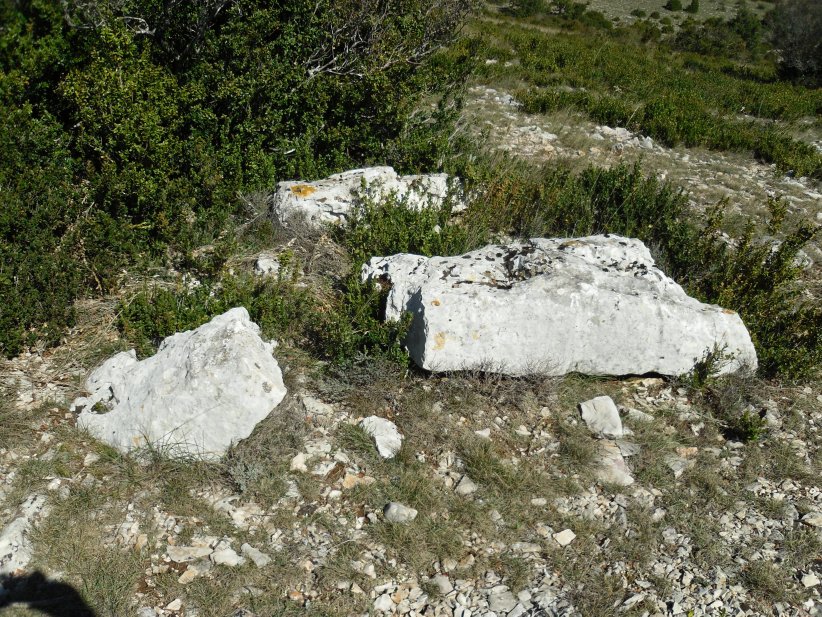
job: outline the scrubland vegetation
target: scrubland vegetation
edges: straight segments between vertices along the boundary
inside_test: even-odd
[[[125,333],[146,352],[148,341],[196,324],[242,299],[271,334],[308,342],[321,357],[342,360],[397,344],[401,334],[379,323],[379,298],[355,280],[359,265],[371,254],[397,252],[454,253],[478,246],[496,234],[539,235],[608,232],[636,235],[651,244],[665,267],[699,297],[740,310],[754,332],[765,374],[808,374],[819,359],[819,310],[801,301],[792,259],[815,232],[810,223],[792,221],[776,253],[758,242],[753,226],[734,250],[719,242],[721,207],[703,223],[690,216],[678,189],[645,177],[641,168],[606,171],[593,168],[576,175],[554,164],[539,168],[490,156],[479,146],[453,136],[463,84],[470,78],[512,88],[528,113],[578,109],[600,123],[630,128],[666,144],[748,152],[784,172],[820,178],[822,153],[791,135],[791,124],[810,117],[818,128],[822,90],[808,86],[819,76],[811,52],[798,50],[795,4],[788,3],[762,21],[743,4],[732,19],[688,20],[666,37],[650,17],[621,26],[572,2],[520,2],[505,10],[529,20],[488,21],[480,15],[457,35],[470,3],[407,1],[376,19],[370,6],[337,2],[276,5],[214,1],[162,8],[141,2],[62,3],[6,3],[2,21],[2,194],[2,350],[9,357],[30,344],[54,345],[73,320],[74,298],[116,292],[122,273],[165,264],[203,280],[201,289],[158,289],[129,301],[120,318]],[[298,264],[278,283],[263,283],[228,274],[225,265],[253,239],[277,234],[251,197],[284,178],[315,178],[349,167],[374,163],[394,164],[401,172],[446,170],[463,178],[474,199],[470,211],[455,223],[443,211],[413,215],[388,204],[366,204],[357,223],[335,238],[346,250],[351,273],[320,294],[297,285]],[[783,40],[791,31],[792,48],[779,64],[768,29]],[[321,305],[326,319],[299,321]],[[556,30],[548,33],[528,27],[532,22]],[[432,10],[425,24],[416,17]]]
[[[462,560],[470,543],[535,541],[570,587],[580,614],[609,616],[624,598],[620,578],[596,561],[604,557],[644,568],[674,525],[693,539],[693,561],[706,572],[722,566],[764,606],[810,598],[796,586],[796,572],[814,567],[822,546],[814,530],[792,529],[779,547],[786,559],[771,566],[750,556],[762,547],[746,546],[733,555],[720,551],[718,509],[730,513],[740,502],[780,519],[787,505],[748,493],[750,483],[817,482],[822,464],[817,445],[799,457],[796,441],[814,445],[816,427],[805,422],[818,404],[802,388],[818,387],[822,357],[820,266],[802,267],[802,248],[818,240],[819,226],[778,195],[764,197],[769,217],[728,226],[729,199],[699,215],[684,188],[660,179],[641,162],[604,167],[561,160],[537,161],[497,152],[465,129],[462,113],[468,85],[483,83],[511,93],[528,115],[570,110],[600,124],[625,127],[665,145],[729,153],[774,165],[773,173],[800,178],[817,190],[822,179],[822,152],[805,136],[822,134],[822,4],[809,0],[751,3],[650,0],[583,4],[569,0],[474,3],[469,0],[369,0],[23,1],[0,4],[0,355],[81,353],[65,343],[96,327],[83,302],[104,301],[113,325],[101,344],[81,352],[85,369],[113,351],[134,347],[142,358],[152,354],[163,337],[197,326],[239,304],[275,340],[292,394],[309,382],[314,393],[353,416],[392,416],[407,439],[396,460],[382,461],[369,438],[355,424],[336,423],[326,436],[373,480],[342,498],[350,512],[377,512],[389,500],[402,501],[424,513],[409,527],[381,523],[368,527],[369,541],[389,548],[390,576],[428,576],[433,561]],[[672,380],[610,380],[573,375],[560,379],[473,374],[433,378],[410,365],[402,343],[407,322],[383,323],[384,292],[359,282],[360,266],[372,256],[404,252],[447,256],[511,238],[612,233],[641,238],[661,267],[696,298],[738,311],[750,331],[761,363],[758,375],[715,376],[722,350],[713,350],[688,374]],[[95,442],[64,421],[64,406],[18,411],[12,390],[0,395],[0,448],[49,449],[29,427],[43,416],[58,443],[52,456],[26,460],[2,497],[10,503],[57,479],[93,472],[105,482],[73,487],[35,534],[42,564],[66,573],[100,615],[128,615],[135,586],[163,598],[195,598],[205,615],[231,615],[242,589],[267,590],[246,600],[258,614],[354,614],[372,607],[366,596],[332,594],[307,605],[284,599],[303,579],[292,547],[276,554],[268,570],[226,568],[183,589],[174,570],[157,575],[158,589],[143,589],[146,555],[104,547],[103,524],[119,524],[128,504],[178,515],[185,541],[198,529],[264,545],[265,532],[240,532],[202,496],[216,486],[268,507],[283,497],[292,478],[308,509],[281,509],[272,520],[282,529],[320,528],[336,549],[318,577],[318,588],[329,590],[341,579],[369,588],[374,582],[350,565],[367,548],[329,513],[311,510],[331,484],[327,477],[287,474],[309,427],[295,399],[219,463],[177,461],[151,451],[143,462]],[[319,232],[277,225],[268,215],[269,195],[279,180],[312,180],[353,167],[378,164],[406,173],[446,171],[459,179],[451,197],[468,201],[468,210],[453,216],[452,204],[411,212],[399,200],[363,200],[347,226]],[[570,503],[592,485],[596,443],[578,420],[577,403],[603,393],[628,406],[641,398],[656,415],[649,423],[629,420],[639,452],[630,464],[639,484],[659,490],[656,510],[630,502],[625,530],[609,518],[585,519],[553,507],[555,498]],[[468,578],[493,570],[514,590],[526,589],[531,573],[523,556],[480,555],[460,576]],[[440,457],[458,457],[478,487],[477,500],[458,497],[430,471]],[[566,550],[532,532],[547,516],[556,530],[573,526],[580,538]],[[265,279],[251,274],[251,263],[262,250],[276,255],[280,272]],[[765,402],[782,409],[788,438],[770,441]],[[674,477],[665,460],[683,450],[700,450],[686,474]],[[627,499],[624,488],[589,489],[594,498]],[[640,601],[626,615],[654,609]],[[733,451],[719,451],[724,438],[734,441]],[[476,436],[492,425],[494,441]],[[659,590],[671,583],[648,576]]]

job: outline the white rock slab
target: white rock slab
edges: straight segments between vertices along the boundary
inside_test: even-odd
[[[399,176],[392,167],[385,166],[350,170],[315,182],[287,181],[278,183],[271,207],[271,217],[286,226],[298,220],[316,228],[329,224],[344,224],[363,195],[378,201],[393,195],[410,209],[421,209],[427,206],[441,206],[446,199],[449,189],[448,174],[439,174]],[[458,202],[454,204],[454,212],[465,209],[464,203]]]
[[[363,280],[391,283],[386,310],[387,320],[398,320],[407,311],[413,316],[406,344],[413,361],[430,371],[483,370],[518,375],[533,373],[560,375],[572,372],[607,375],[656,373],[674,375],[685,373],[710,349],[719,344],[735,356],[722,370],[729,373],[743,366],[756,367],[756,352],[743,322],[735,312],[699,302],[656,267],[648,249],[637,239],[601,235],[572,239],[538,239],[506,245],[493,245],[456,257],[425,257],[408,254],[372,258],[362,269]]]
[[[265,342],[260,338],[258,326],[251,321],[245,308],[239,307],[230,310],[195,330],[179,333],[165,339],[154,356],[138,362],[132,351],[116,355],[91,374],[86,384],[91,396],[75,400],[73,407],[80,411],[78,427],[86,429],[94,436],[123,452],[150,445],[172,455],[192,455],[214,460],[222,455],[232,443],[244,439],[282,400],[286,393],[280,369],[272,354],[274,343]],[[96,402],[104,403],[110,411],[98,414],[93,407]]]
[[[613,441],[607,440],[603,440],[600,444],[600,452],[598,460],[599,466],[596,472],[597,477],[600,481],[621,486],[629,486],[635,482],[618,446]]]
[[[404,505],[398,502],[389,502],[384,508],[383,513],[386,520],[393,523],[408,523],[412,521],[417,517],[418,513],[416,509]]]
[[[613,400],[608,396],[599,396],[579,404],[582,417],[590,431],[596,435],[617,439],[623,437],[623,429],[618,410]]]
[[[33,556],[33,547],[29,537],[33,527],[48,514],[49,508],[46,503],[46,496],[38,493],[29,496],[20,506],[16,517],[0,531],[0,577],[14,574],[17,571],[25,570]]]
[[[566,529],[552,535],[553,539],[561,546],[566,546],[570,544],[576,538],[576,534],[570,529]]]
[[[396,425],[389,420],[376,416],[370,416],[360,421],[360,425],[364,431],[370,435],[374,440],[379,453],[383,458],[387,459],[394,458],[401,448],[404,437],[399,431]]]

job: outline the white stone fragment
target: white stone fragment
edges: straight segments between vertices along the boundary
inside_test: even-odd
[[[398,453],[401,448],[404,437],[400,433],[396,425],[389,420],[376,416],[371,416],[361,420],[360,425],[364,431],[374,438],[377,449],[379,453],[383,458],[388,459],[392,458]]]
[[[41,494],[33,494],[24,500],[18,509],[17,516],[0,531],[0,577],[12,574],[16,571],[25,569],[33,557],[33,547],[29,536],[35,525],[49,513],[46,496]]]
[[[280,269],[280,264],[277,258],[269,255],[260,255],[255,262],[254,271],[258,276],[274,276],[278,274]]]
[[[176,334],[165,339],[156,355],[139,362],[129,354],[118,354],[98,368],[85,383],[94,398],[104,392],[109,412],[100,414],[86,405],[78,419],[78,427],[86,429],[96,437],[123,452],[149,445],[174,455],[192,455],[210,459],[218,458],[234,443],[249,436],[255,426],[281,402],[286,393],[280,369],[272,354],[274,344],[265,342],[260,338],[258,326],[251,321],[245,308],[232,309],[194,330]],[[78,399],[74,405],[83,405],[83,399]]]
[[[291,459],[290,464],[290,470],[296,472],[301,472],[305,473],[308,471],[306,463],[306,453],[300,452]]]
[[[197,547],[193,546],[175,546],[169,545],[166,551],[171,561],[181,563],[193,561],[210,555],[213,551],[209,546],[201,546]]]
[[[467,475],[464,475],[457,485],[455,491],[458,495],[465,496],[469,495],[477,491],[478,487]]]
[[[576,534],[570,529],[566,529],[552,535],[552,536],[557,543],[561,546],[566,546],[570,544],[576,538]]]
[[[386,520],[393,523],[408,523],[412,521],[417,517],[418,513],[416,509],[409,507],[397,502],[389,502],[384,508],[383,513]]]
[[[432,583],[436,586],[440,594],[444,596],[452,592],[454,587],[449,578],[444,575],[440,574],[435,576],[431,579]]]
[[[374,603],[374,610],[377,612],[384,612],[386,613],[393,612],[395,605],[389,593],[384,593],[377,598]]]
[[[398,202],[411,209],[418,210],[428,206],[438,207],[445,202],[449,191],[449,182],[447,174],[400,176],[389,166],[351,170],[330,176],[325,179],[313,182],[286,181],[278,183],[271,207],[271,218],[287,226],[299,221],[315,228],[328,224],[345,224],[363,196],[378,201],[394,195]],[[455,212],[465,208],[465,204],[457,200],[452,207]]]
[[[414,362],[430,371],[481,370],[517,375],[535,373],[558,375],[574,372],[615,375],[654,373],[673,375],[686,374],[707,351],[719,345],[735,357],[720,370],[730,372],[745,366],[756,368],[756,353],[744,324],[737,313],[697,301],[656,267],[648,249],[637,239],[601,235],[571,239],[533,239],[527,242],[488,246],[461,256],[430,258],[408,254],[372,258],[362,269],[362,279],[391,284],[386,310],[387,320],[399,320],[406,311],[413,314],[406,345]]]
[[[618,446],[613,441],[607,440],[603,440],[600,445],[599,465],[597,471],[597,475],[598,479],[604,482],[621,486],[628,486],[634,483],[634,480]]]
[[[814,573],[810,573],[804,575],[801,580],[802,583],[805,588],[811,588],[816,586],[820,584],[820,580]]]
[[[179,597],[165,606],[164,609],[168,611],[179,611],[182,607],[182,601]]]
[[[231,567],[242,565],[246,560],[236,553],[238,552],[228,547],[213,551],[210,555],[210,558],[215,565],[223,565]]]
[[[813,511],[806,514],[802,517],[801,522],[809,526],[816,527],[822,527],[822,512]]]
[[[590,431],[596,435],[617,439],[623,437],[623,429],[618,410],[613,400],[608,396],[599,396],[579,404],[582,417]]]

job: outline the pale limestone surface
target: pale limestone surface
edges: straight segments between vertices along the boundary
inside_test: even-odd
[[[94,372],[85,383],[91,396],[75,400],[73,408],[80,411],[77,424],[99,439],[124,452],[149,445],[177,455],[192,455],[212,459],[221,456],[231,444],[248,437],[256,425],[280,403],[286,394],[279,365],[272,355],[274,343],[261,340],[258,326],[251,321],[245,307],[232,309],[194,330],[175,334],[165,339],[155,355],[139,362],[131,351],[114,356]],[[95,402],[108,408],[107,413],[96,413]]]
[[[407,311],[413,316],[406,344],[412,359],[422,368],[433,371],[482,370],[517,375],[533,373],[560,375],[572,372],[603,375],[658,373],[672,376],[685,373],[709,350],[718,345],[735,356],[721,371],[730,372],[745,366],[756,368],[756,354],[746,327],[737,313],[690,298],[682,288],[656,267],[648,249],[641,241],[614,235],[600,235],[580,238],[552,239],[535,238],[525,242],[488,246],[457,257],[425,257],[408,254],[372,258],[362,269],[362,279],[391,284],[385,315],[388,320],[398,320]]]
[[[376,416],[370,416],[360,421],[360,425],[364,431],[370,435],[374,440],[378,451],[381,456],[386,459],[393,458],[398,453],[402,446],[402,442],[404,438],[394,423],[387,419]]]
[[[349,170],[315,182],[286,181],[278,183],[277,190],[272,199],[270,214],[273,219],[286,226],[296,221],[303,221],[310,227],[319,228],[327,224],[344,224],[363,195],[378,200],[394,195],[401,202],[411,209],[442,205],[448,195],[449,181],[447,174],[438,174],[399,176],[391,166]],[[454,211],[464,209],[464,203],[454,203]]]

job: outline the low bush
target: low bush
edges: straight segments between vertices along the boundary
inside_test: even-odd
[[[152,354],[163,338],[177,332],[194,328],[233,307],[244,306],[265,336],[305,347],[317,357],[340,366],[375,358],[408,363],[402,344],[408,322],[388,323],[383,322],[385,292],[378,287],[360,282],[360,270],[363,263],[372,256],[409,252],[427,255],[460,253],[470,246],[466,231],[454,224],[450,217],[450,202],[439,208],[409,209],[395,199],[378,201],[365,197],[357,206],[347,227],[333,229],[332,233],[347,250],[352,264],[337,289],[330,289],[315,280],[310,287],[301,280],[299,262],[283,263],[286,255],[281,257],[280,275],[274,279],[261,279],[247,275],[236,275],[220,272],[194,286],[181,283],[172,288],[161,287],[143,290],[120,306],[119,328],[143,356]]]
[[[683,9],[682,5],[681,0],[668,0],[663,8],[669,11],[682,11]]]
[[[67,2],[7,2],[0,4],[0,288],[0,353],[9,357],[37,339],[53,344],[72,319],[72,301],[79,295],[109,291],[121,265],[138,261],[185,261],[185,255],[220,234],[238,212],[237,193],[267,189],[283,178],[312,178],[375,161],[409,171],[435,168],[444,158],[458,109],[455,99],[475,55],[469,45],[457,45],[444,53],[473,4],[471,0],[402,0],[381,12],[376,0],[270,3],[257,1],[168,3],[140,0],[117,2]]]
[[[773,11],[768,15],[767,24],[771,41],[780,54],[780,67],[784,76],[804,82],[812,86],[822,84],[822,3],[815,0],[786,0],[777,4]]]

